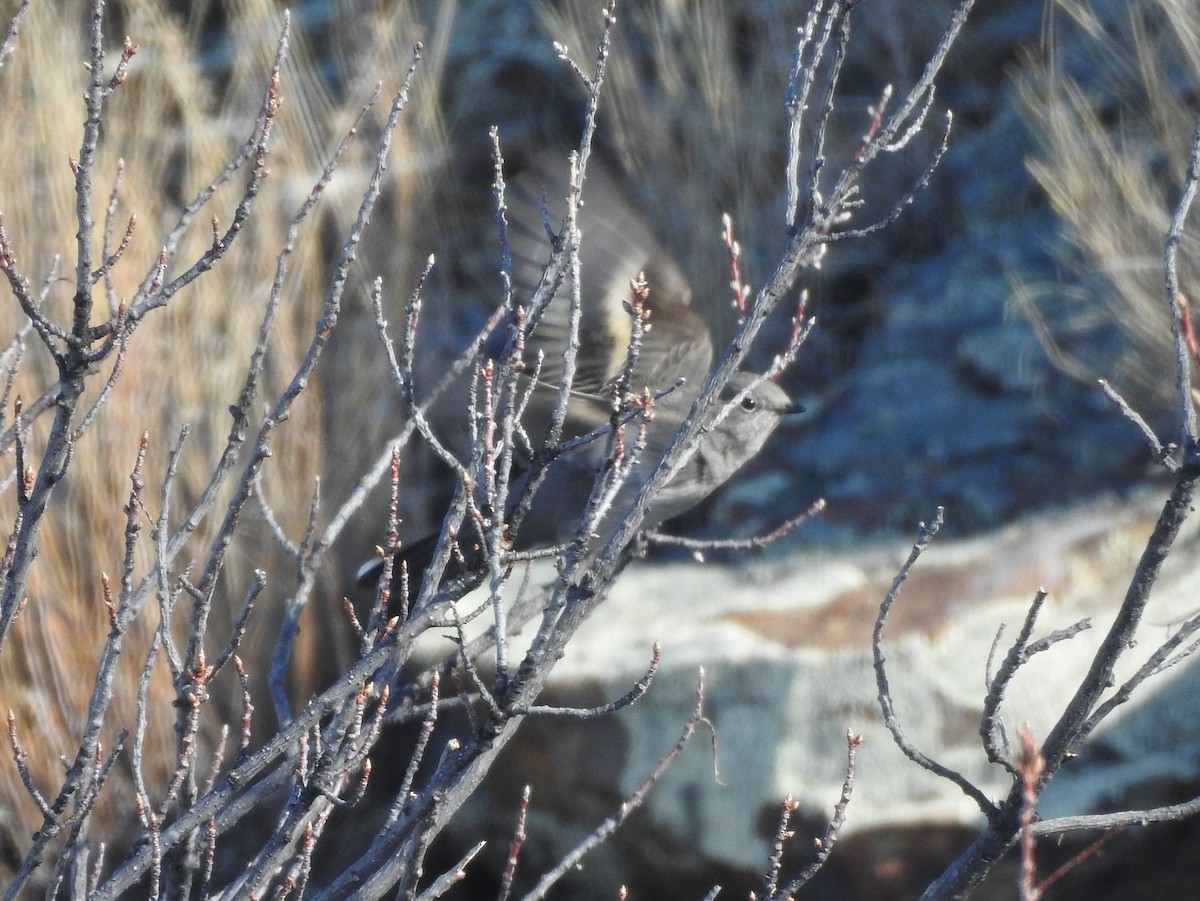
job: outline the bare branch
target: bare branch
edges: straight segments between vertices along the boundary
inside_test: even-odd
[[[8,57],[14,50],[24,16],[32,0],[22,0],[11,18],[3,42],[0,42],[0,71],[2,71]]]
[[[1171,312],[1172,330],[1175,341],[1176,359],[1176,381],[1179,398],[1179,409],[1185,458],[1197,454],[1197,429],[1196,412],[1192,390],[1192,363],[1185,337],[1177,266],[1178,250],[1185,224],[1200,183],[1200,121],[1193,132],[1189,161],[1180,198],[1174,210],[1164,244],[1164,264],[1166,291]]]
[[[648,690],[657,672],[661,656],[661,644],[655,641],[650,665],[645,675],[622,697],[614,701],[591,708],[570,708],[554,706],[533,706],[521,712],[530,715],[543,715],[564,716],[581,719],[592,719],[614,713],[637,702]]]
[[[902,586],[912,568],[939,530],[943,522],[943,510],[939,506],[934,518],[927,527],[923,522],[918,526],[918,538],[905,562],[895,578],[891,589],[881,604],[880,613],[875,623],[872,641],[872,647],[879,701],[885,724],[898,748],[918,766],[952,782],[977,804],[985,816],[994,816],[997,809],[995,804],[980,790],[959,773],[944,766],[917,749],[905,733],[896,715],[886,672],[886,663],[883,651],[883,628],[892,606],[899,595]]]
[[[1177,447],[1170,444],[1164,446],[1149,425],[1106,380],[1101,379],[1098,383],[1106,397],[1117,405],[1123,416],[1134,424],[1144,436],[1150,446],[1153,459],[1172,473],[1178,469],[1178,465],[1171,456]]]
[[[660,761],[656,768],[637,790],[623,802],[619,811],[613,814],[597,827],[550,871],[541,878],[533,890],[524,896],[523,901],[539,901],[567,873],[576,867],[585,855],[603,842],[636,810],[641,806],[650,790],[659,783],[667,770],[679,755],[701,725],[712,731],[712,724],[703,713],[704,693],[704,676],[701,670],[696,692],[696,705],[676,744]]]
[[[862,741],[862,737],[849,729],[846,734],[847,746],[847,759],[843,784],[840,797],[834,808],[834,814],[827,826],[824,836],[815,840],[817,854],[814,860],[779,892],[767,896],[768,899],[791,899],[800,889],[814,878],[833,851],[846,818],[846,813],[852,794],[856,769],[856,752]]]

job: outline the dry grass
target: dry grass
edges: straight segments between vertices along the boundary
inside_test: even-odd
[[[62,779],[58,755],[74,753],[108,623],[100,574],[121,572],[123,512],[140,434],[149,433],[145,532],[159,512],[167,453],[185,423],[192,428],[171,502],[178,520],[205,487],[230,427],[229,407],[241,386],[287,226],[330,151],[380,77],[398,82],[420,29],[406,4],[391,3],[367,16],[338,16],[319,49],[297,28],[283,79],[284,102],[273,144],[270,175],[258,206],[230,254],[134,333],[114,392],[74,451],[68,478],[57,494],[31,575],[28,605],[0,655],[0,709],[12,708],[34,779],[46,788]],[[249,132],[263,94],[281,21],[275,3],[251,0],[226,7],[229,67],[219,85],[199,62],[203,4],[182,20],[164,1],[130,4],[120,25],[140,46],[125,84],[111,96],[96,166],[98,217],[123,163],[114,228],[117,243],[131,213],[139,220],[129,250],[113,275],[112,298],[129,298],[156,259],[163,236],[188,200],[217,174]],[[87,51],[84,17],[71,4],[33,4],[0,80],[0,108],[8,111],[0,135],[0,209],[19,264],[35,281],[59,267],[45,303],[57,321],[69,315],[76,229],[74,183],[67,157],[79,154]],[[323,203],[324,224],[312,223],[297,244],[281,315],[270,345],[264,399],[279,392],[306,347],[327,285],[330,253],[323,233],[352,219],[361,182],[360,163],[351,155]],[[318,390],[306,393],[277,438],[264,478],[266,493],[289,537],[301,538],[316,478],[341,459],[325,491],[343,491],[362,455],[355,442],[326,442],[331,413]],[[293,569],[259,522],[249,522],[230,554],[216,615],[228,620],[247,590],[255,566],[269,571],[271,579],[243,653],[254,676],[264,678],[280,599],[287,596]],[[326,585],[297,650],[298,695],[305,696],[337,667],[337,586]],[[133,726],[138,675],[158,617],[143,614],[128,640],[109,720]],[[11,763],[0,770],[0,830],[24,843],[41,820]],[[421,154],[436,144],[437,126],[417,103],[408,127],[421,130],[423,144],[402,140],[392,189],[398,211],[419,182]],[[13,392],[31,403],[57,381],[52,361],[31,341]],[[147,775],[164,781],[176,757],[171,717],[160,717],[147,728]],[[198,258],[212,240],[208,215],[201,215],[182,241],[180,261]],[[226,225],[242,189],[239,178],[219,191],[208,209]],[[170,710],[175,691],[161,661],[152,685],[151,709]],[[109,810],[129,813],[127,773],[120,768],[104,797]],[[0,308],[0,334],[11,336],[23,325],[20,310],[11,300]],[[336,67],[343,88],[336,96],[317,72],[317,53]],[[203,554],[216,524],[208,523],[181,557],[184,563]],[[29,427],[33,459],[37,459],[49,424],[45,414]],[[16,500],[11,485],[0,500],[0,519],[12,523]],[[106,34],[114,65],[122,34]],[[105,377],[101,374],[82,408],[87,409]],[[268,705],[260,703],[260,724],[270,723]],[[98,316],[108,316],[109,303],[100,299]]]
[[[1036,318],[1047,317],[1065,324],[1053,335],[1040,330],[1051,344],[1051,353],[1083,376],[1109,378],[1146,412],[1162,413],[1174,400],[1173,354],[1168,311],[1162,300],[1162,240],[1187,167],[1189,129],[1197,114],[1196,86],[1200,77],[1200,11],[1188,0],[1156,0],[1115,10],[1103,20],[1091,4],[1059,0],[1049,9],[1045,57],[1028,59],[1021,87],[1025,108],[1042,151],[1029,165],[1065,226],[1074,254],[1068,261],[1075,269],[1095,275],[1086,280],[1092,290],[1081,298],[1056,293],[1024,307]],[[1088,331],[1097,321],[1115,326],[1126,338],[1118,360],[1096,360],[1086,347],[1072,346],[1071,331]],[[1195,296],[1200,250],[1195,235],[1183,235],[1180,276],[1184,293]],[[1049,302],[1068,306],[1068,316],[1046,307]]]

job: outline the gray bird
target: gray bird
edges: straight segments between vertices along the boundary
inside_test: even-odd
[[[625,200],[613,178],[593,160],[576,220],[581,235],[579,351],[563,428],[563,439],[585,435],[610,423],[613,413],[613,389],[626,365],[633,321],[629,310],[634,279],[644,278],[645,329],[627,388],[634,393],[669,391],[656,400],[640,452],[592,536],[596,547],[631,510],[636,495],[655,470],[704,385],[714,362],[713,342],[707,326],[691,306],[691,288],[679,267]],[[722,391],[721,404],[738,401],[708,433],[697,450],[653,499],[642,525],[647,530],[689,510],[723,484],[761,448],[785,415],[801,411],[778,386],[748,373],[736,373]],[[606,435],[558,456],[550,463],[511,544],[517,550],[544,548],[568,542],[578,529],[599,473],[609,464]],[[548,204],[551,223],[560,224],[566,196],[566,178],[547,181],[547,173],[564,169],[562,163],[534,166],[510,183],[506,196],[515,297],[527,301],[543,277],[550,251],[543,210]],[[522,423],[534,443],[545,436],[558,395],[571,316],[570,292],[564,287],[547,307],[527,341],[524,358],[530,371],[539,351],[543,360]],[[457,537],[464,558],[454,566],[452,575],[476,568],[481,559],[479,537],[468,522]],[[438,538],[433,536],[402,549],[412,579],[429,564]],[[509,494],[511,513],[534,474],[515,474]],[[376,559],[359,570],[360,584],[371,584],[379,578],[383,562]],[[630,447],[639,431],[640,417],[635,417],[624,427]]]

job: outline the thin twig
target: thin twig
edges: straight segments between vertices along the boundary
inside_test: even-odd
[[[824,511],[826,504],[825,498],[819,498],[804,512],[784,522],[766,534],[745,539],[693,539],[680,536],[672,536],[653,530],[645,533],[645,538],[653,545],[682,547],[691,550],[697,554],[712,550],[752,550],[768,546],[789,534],[801,525]]]
[[[631,814],[641,806],[650,790],[658,784],[668,769],[702,725],[712,731],[712,724],[703,713],[704,695],[704,675],[702,669],[696,691],[696,705],[676,744],[660,761],[657,767],[635,792],[624,801],[618,811],[611,815],[570,852],[561,859],[555,867],[543,876],[532,890],[524,896],[523,901],[540,901],[562,877],[576,868],[585,855],[605,841]]]
[[[1163,445],[1149,425],[1106,380],[1100,379],[1098,383],[1106,397],[1116,405],[1124,417],[1134,424],[1144,436],[1150,446],[1152,456],[1155,461],[1164,466],[1168,471],[1175,472],[1178,468],[1178,463],[1172,459],[1171,455],[1175,449],[1174,445]]]
[[[800,889],[814,878],[833,852],[846,818],[846,811],[851,800],[856,770],[856,760],[857,750],[864,739],[859,735],[848,729],[846,736],[847,746],[847,756],[844,781],[839,799],[834,808],[834,814],[827,826],[824,836],[816,840],[817,855],[813,861],[798,875],[789,882],[777,895],[769,896],[773,899],[791,899]]]
[[[1011,759],[1007,746],[1002,748],[1000,743],[1003,733],[999,715],[999,708],[1004,699],[1008,686],[1019,668],[1026,659],[1025,652],[1038,616],[1047,597],[1047,591],[1039,589],[1029,607],[1021,629],[1005,657],[999,670],[989,683],[980,720],[979,730],[989,762],[1003,765],[1013,776],[1017,775],[1017,762]]]
[[[652,653],[652,659],[646,673],[626,694],[614,701],[590,708],[571,708],[555,706],[533,706],[521,712],[530,715],[540,715],[563,716],[581,719],[592,719],[613,713],[632,705],[642,698],[649,689],[658,669],[661,657],[661,643],[655,642]]]
[[[1164,243],[1164,266],[1166,291],[1171,313],[1172,332],[1175,344],[1177,393],[1179,397],[1179,410],[1185,458],[1197,454],[1197,421],[1192,389],[1192,363],[1184,332],[1183,312],[1180,301],[1180,290],[1177,266],[1178,251],[1186,221],[1200,183],[1200,120],[1193,131],[1188,166],[1180,198],[1174,210]]]
[[[8,28],[3,41],[0,45],[0,71],[4,66],[8,57],[14,50],[24,16],[32,0],[22,0],[9,21]]]
[[[886,662],[883,650],[883,629],[888,615],[900,592],[901,587],[918,559],[938,532],[943,522],[943,510],[940,506],[929,525],[921,523],[918,528],[918,538],[883,601],[873,630],[872,647],[879,702],[882,710],[884,722],[898,748],[918,766],[952,782],[978,805],[982,812],[989,817],[996,815],[996,806],[984,793],[961,774],[937,762],[919,750],[906,735],[896,714],[886,671]]]

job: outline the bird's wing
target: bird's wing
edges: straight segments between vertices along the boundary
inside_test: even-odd
[[[624,367],[630,338],[630,317],[626,307],[632,296],[630,282],[644,271],[649,288],[649,328],[644,334],[631,388],[659,390],[682,378],[696,391],[708,372],[714,355],[707,327],[690,305],[691,290],[680,268],[629,204],[611,173],[594,158],[589,166],[577,222],[581,234],[580,255],[581,285],[580,346],[572,389],[579,402],[571,404],[575,422],[569,430],[579,434],[605,422],[610,412],[611,386]],[[544,212],[548,208],[550,228],[559,230],[566,210],[567,165],[545,155],[508,184],[507,199],[514,288],[518,300],[528,300],[542,279],[551,251]],[[527,345],[527,360],[541,350],[544,356],[539,381],[547,389],[535,391],[534,404],[550,409],[563,371],[563,355],[568,343],[571,307],[570,287],[563,284],[539,321]],[[682,392],[671,403],[681,407]]]

